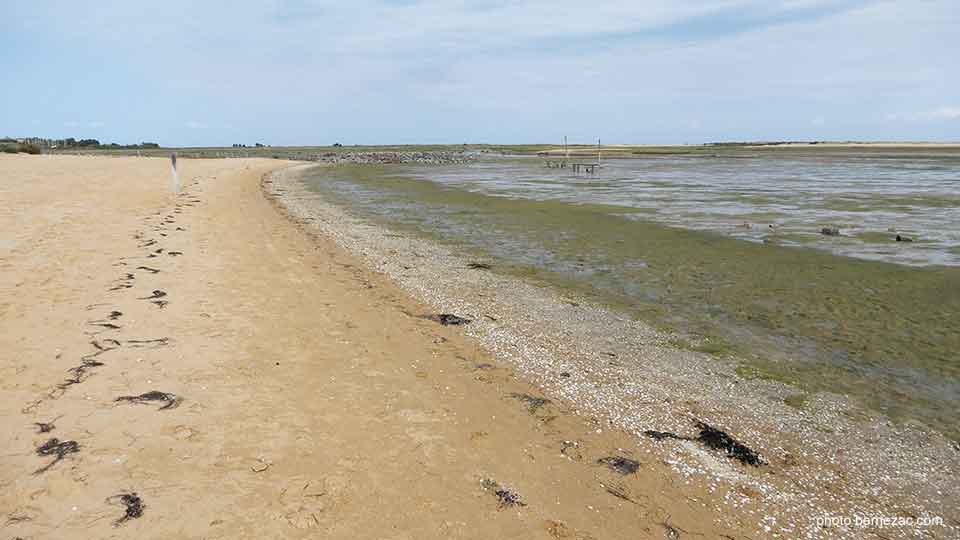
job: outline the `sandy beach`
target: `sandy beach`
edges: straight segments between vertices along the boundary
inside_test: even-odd
[[[169,193],[169,162],[161,158],[1,157],[0,314],[4,402],[0,415],[5,440],[0,500],[5,537],[30,538],[761,538],[755,518],[722,508],[706,482],[678,478],[668,464],[640,455],[634,438],[570,411],[563,402],[540,401],[541,393],[463,336],[461,329],[420,317],[431,312],[332,242],[306,234],[263,195],[260,183],[264,174],[290,164],[272,160],[180,160],[184,190],[178,198]]]
[[[7,2],[2,6],[0,120],[0,540],[85,539],[960,540],[960,101],[957,97],[960,18],[956,0],[668,2],[342,2],[206,2]]]

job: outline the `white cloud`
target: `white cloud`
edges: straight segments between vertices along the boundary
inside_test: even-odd
[[[113,51],[96,97],[65,94],[53,122],[76,111],[108,120],[117,138],[214,140],[230,143],[235,136],[307,143],[329,138],[352,138],[357,142],[389,142],[397,137],[438,140],[544,140],[576,123],[578,130],[621,142],[726,138],[803,138],[804,133],[819,137],[880,138],[950,136],[946,120],[955,120],[954,91],[960,84],[960,71],[952,69],[960,41],[960,13],[954,0],[610,0],[585,4],[580,0],[386,1],[238,0],[225,10],[225,3],[178,0],[149,4],[105,0],[92,4],[47,0],[9,6],[23,41],[32,39],[59,55],[66,51],[83,62],[105,50]],[[115,105],[132,95],[155,105],[118,118]],[[52,86],[52,70],[38,70],[30,77],[15,78],[23,88]],[[210,124],[189,118],[217,119]]]
[[[929,113],[932,119],[943,120],[953,120],[960,119],[960,107],[943,107]]]
[[[896,113],[888,113],[885,118],[889,121],[894,122],[928,122],[956,120],[960,119],[960,107],[947,106],[928,111],[920,112]]]

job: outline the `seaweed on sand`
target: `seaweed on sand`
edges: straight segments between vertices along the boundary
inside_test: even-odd
[[[644,435],[658,441],[662,441],[666,439],[687,440],[691,440],[690,438],[686,437],[679,436],[673,433],[669,432],[650,430],[644,431]]]
[[[495,491],[495,494],[498,499],[498,507],[501,508],[512,506],[526,506],[526,504],[521,500],[519,495],[506,489],[502,488]]]
[[[94,335],[108,331],[113,330],[117,330],[121,329],[121,326],[108,322],[91,322],[86,323],[90,326],[99,327],[103,330],[88,332],[88,335]]]
[[[498,498],[498,511],[504,508],[516,506],[523,507],[527,506],[519,494],[510,490],[491,479],[485,479],[481,481],[481,486],[488,491],[492,492]]]
[[[153,349],[168,346],[170,338],[162,338],[143,340],[128,340],[124,342],[131,347],[138,348],[149,348]]]
[[[75,384],[81,383],[87,377],[89,369],[104,366],[104,363],[93,359],[100,355],[120,347],[120,343],[116,340],[110,339],[99,341],[95,340],[90,342],[94,347],[96,351],[81,358],[81,364],[66,370],[72,375],[56,386],[62,391]]]
[[[61,441],[56,438],[51,438],[35,450],[38,456],[55,456],[53,460],[45,466],[33,472],[35,475],[44,473],[65,457],[66,455],[78,452],[80,447],[76,441]]]
[[[444,326],[448,326],[452,325],[456,326],[468,324],[472,322],[472,319],[465,318],[452,314],[448,314],[443,314],[424,315],[424,318],[439,323]]]
[[[125,507],[124,515],[115,521],[113,525],[117,527],[132,519],[136,519],[142,516],[146,506],[136,492],[124,493],[107,498],[108,504],[115,504],[118,502]]]
[[[116,340],[112,339],[107,339],[100,341],[95,340],[90,342],[98,352],[88,356],[83,358],[85,359],[88,357],[95,356],[104,352],[120,347],[120,342]]]
[[[132,288],[133,284],[129,282],[135,279],[134,274],[130,273],[125,273],[124,276],[118,279],[118,283],[109,289],[109,291],[115,291],[119,290]]]
[[[110,322],[118,320],[123,314],[123,313],[119,311],[113,310],[103,319],[91,320],[86,324],[93,326],[99,326],[103,327],[107,329],[119,329],[120,327]]]
[[[104,366],[105,363],[92,359],[107,350],[101,350],[96,353],[86,356],[82,358],[82,363],[78,366],[72,367],[66,371],[72,375],[56,386],[61,392],[73,385],[82,383],[88,377],[88,372],[91,368]]]
[[[178,407],[181,401],[181,398],[171,393],[156,391],[151,391],[135,396],[121,396],[115,399],[115,402],[128,402],[138,404],[147,404],[158,401],[165,402],[165,404],[156,410],[163,410],[172,409]]]
[[[471,262],[467,264],[467,268],[474,269],[489,270],[493,268],[490,264],[479,262]]]
[[[754,466],[758,466],[765,463],[757,452],[744,445],[723,431],[719,429],[702,422],[697,422],[697,427],[701,430],[697,439],[706,446],[712,449],[725,451],[728,457],[736,459],[742,463]]]
[[[168,295],[166,292],[160,289],[152,291],[151,295],[147,297],[143,297],[137,298],[143,300],[152,300],[162,298]]]
[[[603,464],[613,471],[621,475],[627,475],[636,473],[638,471],[640,464],[638,461],[621,456],[609,456],[597,460],[597,464]]]
[[[746,465],[758,466],[767,464],[758,453],[735,439],[727,433],[717,428],[697,420],[696,425],[700,431],[697,437],[686,437],[667,432],[649,430],[644,432],[645,435],[658,441],[669,439],[689,441],[696,441],[711,449],[724,451],[729,458],[735,459]]]
[[[635,504],[637,504],[627,493],[625,489],[621,486],[604,486],[606,491],[610,494],[625,501]]]
[[[543,406],[551,403],[550,399],[533,396],[529,394],[521,393],[513,393],[509,396],[524,402],[527,406],[528,409],[531,414],[535,414]]]

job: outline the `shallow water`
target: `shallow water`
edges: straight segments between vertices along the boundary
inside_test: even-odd
[[[810,391],[827,390],[849,395],[893,418],[919,420],[956,437],[960,429],[954,410],[960,396],[960,364],[955,353],[960,345],[960,252],[960,216],[950,187],[958,185],[960,162],[947,160],[868,158],[693,158],[673,157],[614,161],[596,176],[576,176],[565,170],[544,169],[536,160],[493,161],[455,167],[340,167],[319,172],[309,184],[359,215],[449,244],[494,263],[496,270],[584,293],[618,309],[687,336],[676,344],[743,361],[742,375],[783,380]],[[822,226],[838,226],[845,236],[828,238],[818,232]],[[918,241],[895,243],[890,227]]]
[[[960,157],[904,158],[873,156],[773,157],[732,156],[719,158],[672,156],[668,157],[609,160],[598,175],[578,175],[542,168],[539,161],[490,162],[428,171],[415,169],[400,173],[479,193],[496,196],[623,207],[625,216],[651,220],[678,227],[717,232],[752,241],[772,239],[786,245],[813,247],[843,255],[915,265],[960,265]],[[825,237],[819,231],[829,225],[841,229],[841,238]],[[894,241],[897,233],[915,240],[908,249]]]

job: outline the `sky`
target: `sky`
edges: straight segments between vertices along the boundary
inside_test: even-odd
[[[171,146],[229,145],[234,143],[284,145],[427,143],[554,143],[559,141],[651,144],[754,140],[897,140],[960,141],[960,11],[957,0],[479,0],[224,1],[0,0],[0,136],[76,137],[123,143],[149,141]]]

